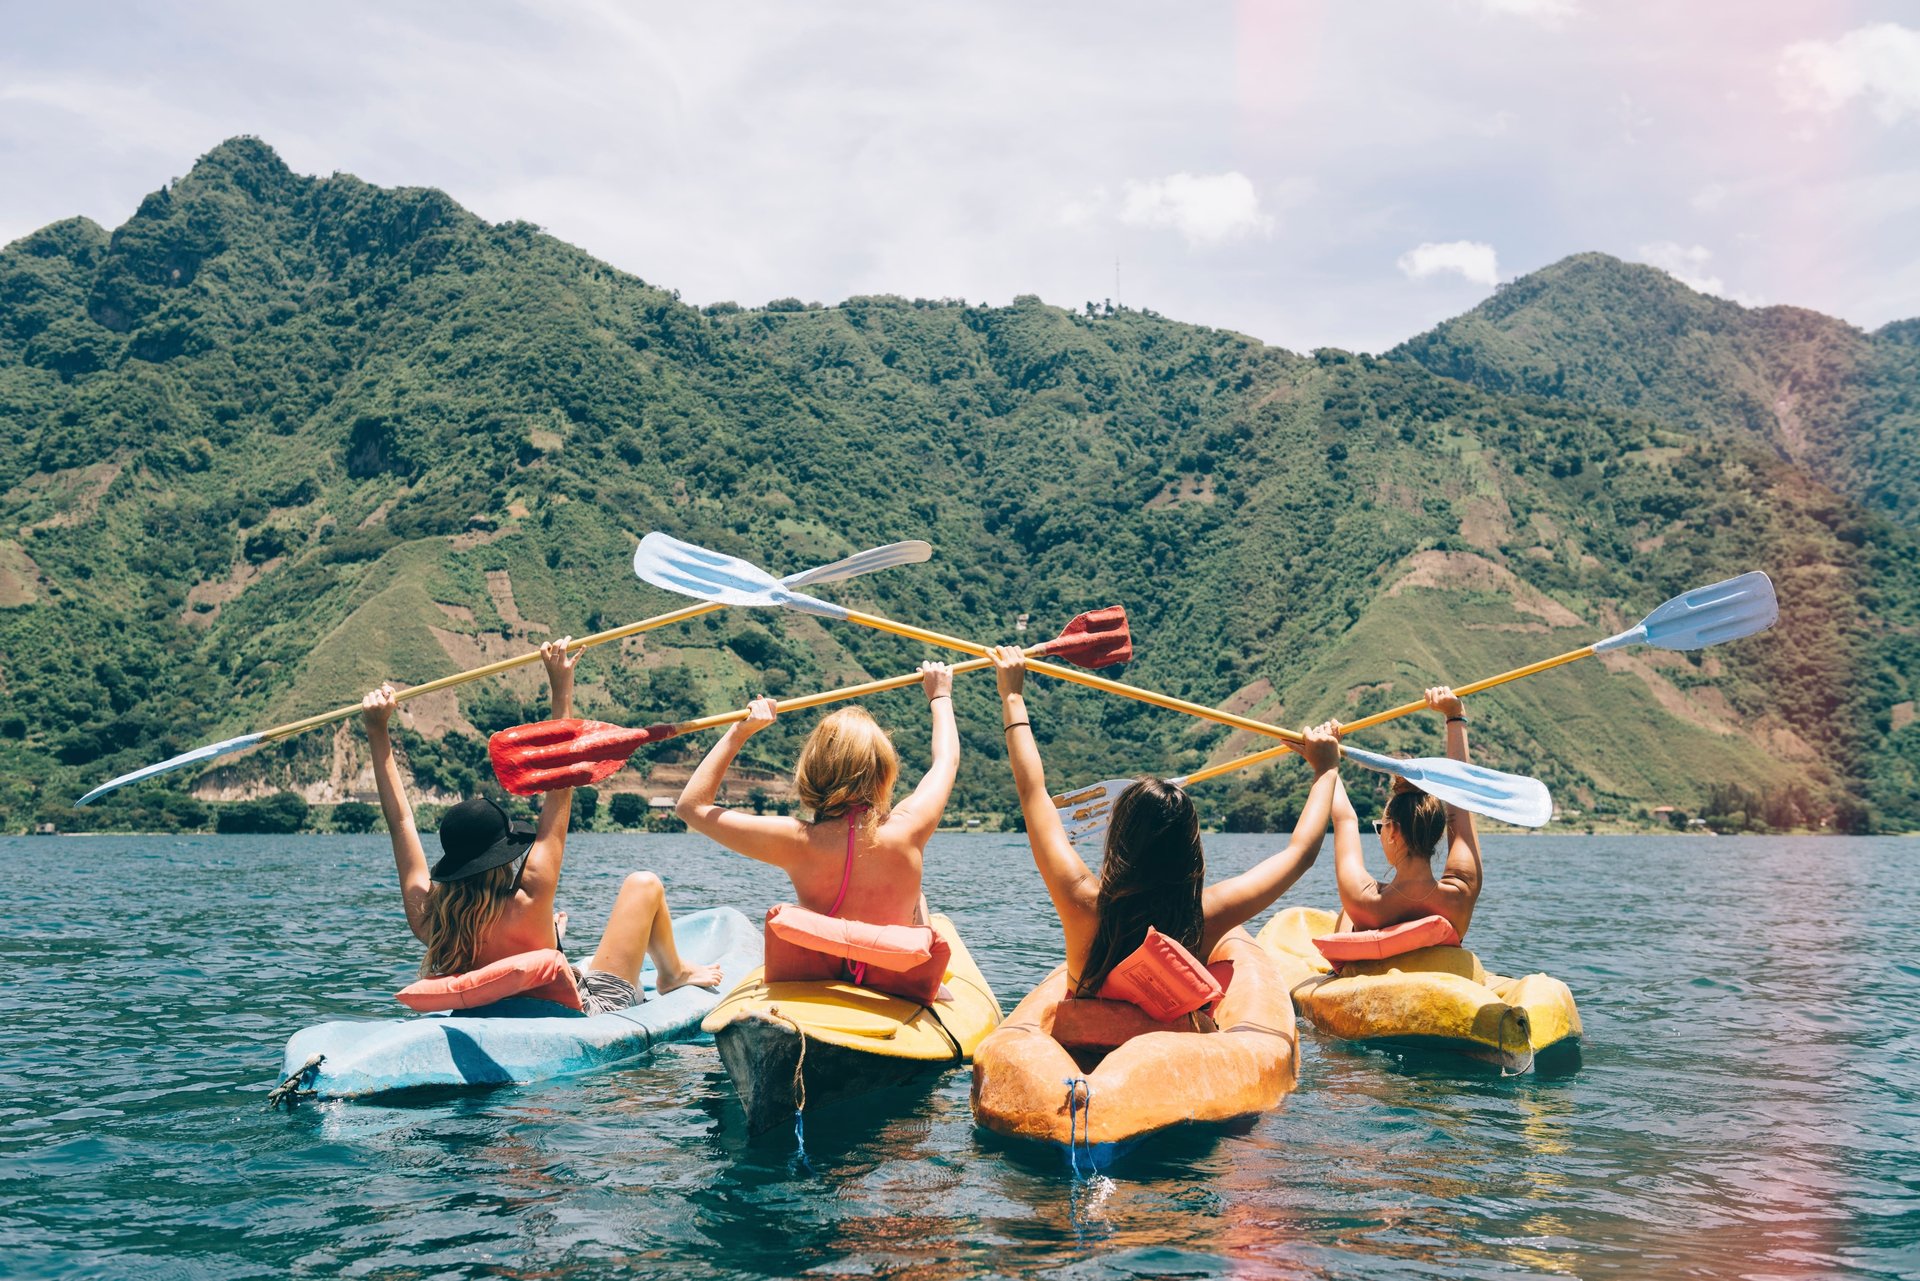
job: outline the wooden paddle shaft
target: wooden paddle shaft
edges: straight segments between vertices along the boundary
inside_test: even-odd
[[[781,713],[803,710],[827,704],[907,687],[923,679],[919,672],[907,674],[776,702],[776,710]],[[740,709],[677,724],[673,727],[676,734],[693,733],[743,721],[749,714],[748,710]],[[956,675],[984,669],[993,666],[990,658],[980,657],[952,665],[951,672]],[[1051,642],[1045,642],[1029,647],[1023,651],[1030,656],[1043,654],[1061,638]]]
[[[644,632],[718,611],[723,605],[703,603],[594,634],[571,643],[569,652],[582,650]],[[542,654],[537,650],[396,691],[396,701],[404,701],[518,668],[539,660]],[[355,702],[329,711],[275,727],[264,732],[262,741],[276,741],[316,727],[351,717],[361,711],[361,703]]]
[[[1170,710],[1295,743],[1304,742],[1304,736],[1299,732],[1142,688],[1043,662],[1030,662],[1029,670]],[[849,609],[846,620],[871,628],[982,657],[988,657],[988,648],[958,638],[914,627]]]
[[[1587,646],[1555,657],[1514,669],[1496,676],[1455,688],[1453,693],[1463,698],[1507,683],[1591,656],[1596,652],[1594,646]],[[1383,711],[1342,726],[1343,735],[1375,726],[1426,709],[1426,702],[1422,699]]]
[[[1463,698],[1528,676],[1589,657],[1596,652],[1592,645],[1463,686],[1455,687],[1455,694]],[[1276,759],[1292,750],[1291,746],[1280,746],[1237,758],[1204,768],[1186,776],[1182,786],[1189,786]],[[1390,709],[1342,726],[1342,735],[1373,727],[1426,709],[1425,699]]]

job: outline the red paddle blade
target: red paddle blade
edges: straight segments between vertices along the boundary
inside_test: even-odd
[[[673,737],[673,725],[661,725],[632,729],[592,720],[566,719],[525,724],[495,733],[489,738],[488,753],[497,778],[508,792],[521,796],[595,783],[619,771],[633,752],[645,743]]]
[[[1123,664],[1130,661],[1133,655],[1129,626],[1124,607],[1116,605],[1080,614],[1073,619],[1054,640],[1045,643],[1041,650],[1045,656],[1059,658],[1083,668],[1096,669]]]

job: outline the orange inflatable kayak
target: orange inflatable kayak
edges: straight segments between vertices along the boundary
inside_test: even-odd
[[[1208,961],[1233,964],[1232,980],[1215,1013],[1216,1032],[1156,1023],[1133,1006],[1107,1001],[1069,1000],[1064,965],[1039,985],[975,1051],[972,1099],[977,1124],[996,1134],[1097,1150],[1131,1142],[1177,1125],[1231,1121],[1270,1111],[1296,1086],[1297,1032],[1291,999],[1279,964],[1243,930],[1236,929],[1218,943]]]

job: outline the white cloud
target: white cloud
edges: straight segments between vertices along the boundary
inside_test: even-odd
[[[1920,32],[1891,23],[1883,23],[1851,30],[1834,41],[1810,40],[1796,43],[1783,50],[1778,67],[1783,89],[1791,106],[1828,114],[1862,97],[1870,101],[1878,118],[1888,125],[1920,112]]]
[[[1486,13],[1504,16],[1518,17],[1549,24],[1556,24],[1577,14],[1579,10],[1577,0],[1478,0],[1480,8]]]
[[[1272,216],[1262,211],[1260,197],[1251,180],[1237,170],[1200,176],[1182,172],[1149,182],[1127,182],[1119,214],[1121,223],[1140,228],[1170,228],[1178,231],[1191,246],[1215,245],[1254,235],[1270,235],[1276,223]]]
[[[1426,242],[1401,255],[1397,261],[1398,268],[1410,279],[1421,280],[1443,273],[1457,273],[1471,282],[1488,286],[1496,285],[1500,279],[1495,249],[1489,244],[1464,240],[1444,243]]]
[[[1709,214],[1719,211],[1725,204],[1730,193],[1725,185],[1713,183],[1698,189],[1688,200],[1689,207],[1698,213]]]
[[[1661,241],[1639,246],[1638,254],[1644,262],[1665,272],[1684,285],[1699,292],[1723,298],[1750,306],[1758,305],[1757,299],[1729,289],[1719,275],[1708,274],[1713,252],[1701,245],[1684,246],[1674,241]]]

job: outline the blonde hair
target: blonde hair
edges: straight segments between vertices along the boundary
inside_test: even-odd
[[[1441,801],[1418,788],[1403,777],[1396,777],[1384,817],[1395,826],[1412,855],[1430,860],[1447,829],[1448,821],[1446,809]]]
[[[890,807],[891,795],[899,773],[898,756],[889,738],[867,711],[857,706],[842,709],[823,718],[807,738],[795,768],[795,792],[802,805],[812,811],[815,823],[841,817],[863,804],[870,807],[865,821],[873,824]]]
[[[434,884],[428,900],[425,927],[428,952],[420,967],[423,978],[461,974],[476,967],[480,938],[513,896],[517,885],[516,863],[508,863],[466,878]]]

